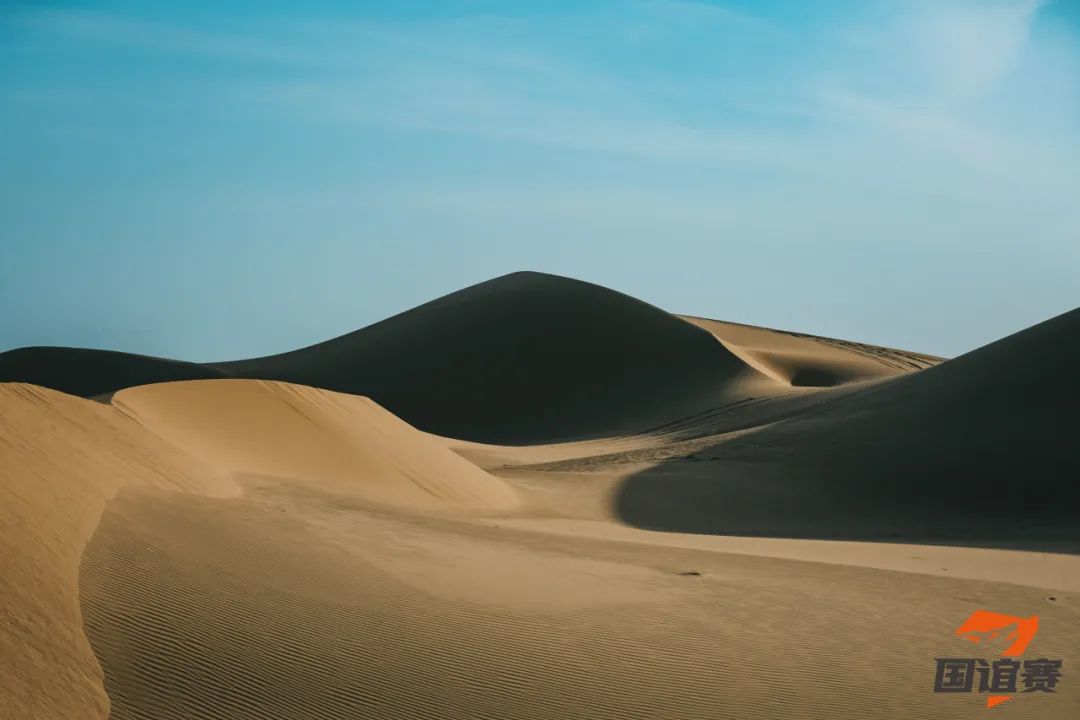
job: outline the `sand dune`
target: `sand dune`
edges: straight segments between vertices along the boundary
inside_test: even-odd
[[[89,396],[119,390],[97,402],[28,384],[0,384],[0,673],[0,717],[7,718],[572,718],[985,718],[988,712],[1026,718],[1072,718],[1080,714],[1080,686],[1066,677],[1054,695],[1023,696],[989,712],[979,696],[931,693],[933,658],[973,653],[952,630],[976,608],[1040,616],[1036,653],[1070,663],[1080,652],[1080,490],[1074,480],[1080,455],[1080,381],[1070,365],[1080,334],[1077,310],[950,361],[892,349],[668,314],[615,292],[567,279],[525,272],[474,286],[344,337],[285,355],[207,367],[59,349],[37,368],[30,350],[0,355],[0,377],[27,376]],[[216,378],[169,382],[172,374],[205,372]]]
[[[689,316],[684,319],[709,331],[734,353],[764,374],[780,382],[793,386],[830,387],[853,382],[891,377],[923,369],[939,363],[943,359],[932,356],[859,343]]]
[[[116,407],[169,442],[220,469],[239,475],[298,481],[308,490],[318,490],[406,507],[441,508],[456,506],[478,509],[514,506],[514,494],[505,484],[445,448],[441,443],[415,430],[368,399],[298,386],[250,380],[222,380],[157,384],[120,391],[111,400]]]
[[[552,718],[985,718],[982,696],[942,697],[931,692],[934,656],[972,652],[950,635],[956,624],[979,606],[1040,613],[1039,654],[1070,659],[1080,647],[1077,593],[1000,581],[1014,568],[1024,567],[1027,556],[998,551],[983,564],[998,568],[993,580],[961,579],[814,561],[830,554],[826,547],[799,561],[667,546],[641,531],[619,540],[369,513],[278,490],[265,490],[228,503],[177,495],[172,501],[124,496],[112,504],[84,559],[81,587],[88,636],[104,667],[114,718]],[[1055,696],[1016,698],[1017,718],[1075,718],[1080,694],[1064,682]]]
[[[0,353],[0,382],[19,382],[37,385],[84,397],[107,394],[126,387],[169,381],[219,378],[226,377],[225,373],[213,367],[186,362],[113,351],[58,347],[28,347]]]
[[[872,346],[690,317],[679,318],[621,293],[580,281],[539,273],[523,272],[504,276],[451,294],[358,331],[313,346],[275,356],[202,365],[121,353],[63,348],[26,348],[0,354],[0,381],[29,382],[84,396],[101,395],[128,387],[169,381],[231,377],[282,381],[367,396],[420,429],[446,436],[481,442],[517,445],[608,437],[638,432],[728,403],[777,393],[790,386],[830,386],[897,375],[933,364],[937,358]]]
[[[459,291],[351,334],[314,346],[283,355],[218,365],[237,376],[270,378],[368,396],[415,426],[440,435],[491,443],[520,444],[609,436],[637,431],[752,392],[751,384],[764,379],[705,332],[639,300],[587,283],[539,273],[515,273]]]
[[[365,507],[403,506],[412,512],[457,509],[487,511],[516,505],[513,490],[364,398],[272,383],[225,380],[160,384],[122,391],[113,398],[116,408],[31,385],[0,383],[0,550],[4,556],[0,653],[5,669],[0,716],[7,718],[51,718],[106,717],[109,708],[100,670],[83,633],[77,586],[79,560],[107,502],[118,494],[154,491],[212,499],[238,495],[241,482],[247,485],[294,483],[297,492],[335,498],[342,503],[365,501]]]
[[[1079,462],[1076,440],[1080,435],[1080,380],[1069,364],[1080,340],[1080,312],[1075,310],[931,369],[867,387],[864,391],[831,399],[827,394],[820,408],[735,438],[716,437],[712,444],[700,443],[689,456],[643,470],[628,480],[619,499],[621,517],[635,525],[692,532],[755,533],[819,537],[854,536],[981,539],[993,543],[1047,537],[1075,544],[1080,488],[1075,479]]]
[[[123,486],[154,487],[218,497],[235,494],[236,488],[229,479],[195,459],[181,453],[108,407],[39,387],[7,383],[0,386],[0,556],[3,560],[3,575],[0,584],[0,666],[4,675],[0,688],[0,718],[102,718],[109,712],[100,669],[83,632],[77,587],[78,570],[83,548],[93,533],[107,500]]]
[[[609,436],[638,431],[726,401],[748,397],[767,379],[700,329],[641,301],[588,283],[537,273],[514,273],[456,292],[356,332],[304,349],[265,358],[200,365],[114,353],[58,348],[32,348],[0,354],[0,381],[32,382],[88,397],[150,382],[220,377],[276,380],[368,396],[411,424],[429,432],[476,441],[519,444]]]

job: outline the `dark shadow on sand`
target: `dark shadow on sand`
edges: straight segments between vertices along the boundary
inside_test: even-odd
[[[880,384],[821,407],[648,469],[626,480],[617,498],[615,511],[622,520],[637,527],[687,533],[866,540],[1017,548],[1075,553],[1080,549],[1080,375],[1075,364],[1080,348],[1080,311],[1072,311],[941,365]]]

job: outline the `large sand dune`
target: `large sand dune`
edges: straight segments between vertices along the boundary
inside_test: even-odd
[[[88,397],[148,383],[219,377],[275,380],[368,396],[416,427],[436,434],[475,441],[516,445],[604,437],[639,432],[729,403],[777,393],[791,386],[835,385],[911,372],[937,359],[871,346],[675,316],[623,294],[588,283],[540,273],[523,272],[504,276],[451,294],[358,331],[307,348],[264,358],[199,365],[113,352],[58,348],[28,348],[0,354],[0,381],[29,382]]]
[[[649,527],[698,532],[746,533],[811,536],[894,536],[980,539],[989,542],[1022,541],[1045,536],[1076,544],[1080,508],[1080,452],[1080,379],[1070,362],[1080,348],[1080,311],[1072,311],[939,366],[831,399],[827,394],[821,407],[733,439],[721,435],[683,457],[642,471],[628,480],[619,498],[620,511],[626,521]]]
[[[247,377],[271,378],[369,396],[419,428],[442,435],[486,442],[517,444],[622,434],[681,416],[723,400],[744,397],[759,374],[701,330],[643,302],[591,284],[537,273],[517,273],[467,288],[351,334],[315,346],[282,355],[219,365],[226,371]]]
[[[1073,718],[1080,715],[1080,688],[1066,668],[1080,655],[1080,506],[1077,484],[1080,389],[1070,366],[1080,332],[1077,310],[949,362],[909,352],[669,314],[620,294],[576,281],[526,272],[475,286],[336,340],[281,356],[201,368],[218,378],[170,382],[171,360],[126,366],[124,357],[59,353],[41,368],[0,355],[0,371],[99,396],[96,402],[26,383],[0,384],[0,717],[5,718],[684,718]],[[979,695],[931,693],[935,657],[993,656],[952,633],[969,613],[981,608],[1040,618],[1034,654],[1065,660],[1066,674],[1055,694],[1021,695],[991,711]]]

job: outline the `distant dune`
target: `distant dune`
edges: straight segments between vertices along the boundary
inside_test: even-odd
[[[459,291],[346,336],[283,355],[218,365],[222,369],[238,376],[274,379],[367,395],[416,426],[441,435],[492,443],[517,444],[609,436],[642,429],[727,399],[746,396],[745,384],[758,374],[703,331],[641,301],[591,284],[537,273],[515,273]]]
[[[934,658],[994,654],[955,636],[953,629],[977,608],[1040,617],[1033,653],[1071,663],[1080,653],[1080,373],[1080,309],[952,360],[871,345],[673,314],[584,281],[520,272],[462,290],[348,335],[279,356],[203,365],[89,349],[25,348],[0,355],[0,719],[126,719],[565,718],[986,718],[989,711],[1029,719],[1071,720],[1080,714],[1080,686],[1067,674],[1054,693],[1019,693],[1000,710],[988,711],[981,695],[932,693]]]
[[[20,382],[33,384],[84,397],[107,394],[123,388],[154,383],[182,380],[225,378],[226,374],[211,366],[115,351],[59,347],[27,347],[0,353],[0,382]]]
[[[853,342],[687,316],[684,319],[711,332],[729,349],[764,374],[781,383],[799,387],[830,387],[852,382],[890,377],[926,368],[941,362],[943,358]]]
[[[540,273],[523,272],[504,276],[451,294],[358,331],[304,349],[263,358],[201,365],[114,352],[59,348],[28,348],[0,353],[0,381],[29,382],[87,397],[148,383],[228,377],[283,381],[369,397],[415,426],[440,435],[490,443],[523,444],[605,437],[641,431],[724,403],[772,392],[771,385],[830,385],[894,375],[924,367],[938,359],[868,346],[692,318],[686,321],[626,295],[588,283]]]

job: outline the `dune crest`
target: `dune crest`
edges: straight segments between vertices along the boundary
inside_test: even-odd
[[[830,387],[858,381],[881,379],[911,373],[940,363],[944,359],[933,356],[860,343],[690,316],[680,316],[688,322],[708,330],[731,351],[764,374],[783,384],[798,387]]]
[[[113,404],[136,421],[187,452],[229,473],[298,481],[307,488],[360,497],[373,501],[409,507],[442,508],[453,506],[487,510],[514,506],[515,495],[506,485],[447,449],[443,444],[418,431],[367,398],[282,383],[250,380],[212,380],[160,384],[123,390],[113,396]]]

